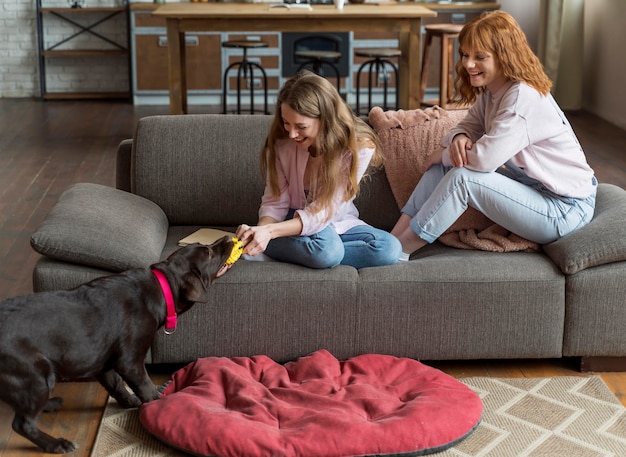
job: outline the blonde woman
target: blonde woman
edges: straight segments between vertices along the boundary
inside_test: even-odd
[[[456,67],[457,76],[455,82],[460,101],[472,104],[465,118],[444,136],[441,149],[430,158],[430,167],[416,187],[392,232],[403,244],[403,260],[416,250],[436,240],[471,205],[496,223],[516,234],[541,244],[549,243],[588,223],[593,217],[597,182],[572,128],[550,93],[551,82],[527,42],[525,35],[513,17],[504,11],[486,12],[465,26],[459,34],[459,60]]]
[[[261,154],[262,173],[266,178],[266,185],[259,212],[258,226],[241,225],[235,234],[244,241],[244,254],[255,256],[264,253],[273,259],[302,265],[312,268],[328,268],[343,264],[359,268],[397,263],[402,248],[395,237],[362,221],[353,202],[357,194],[360,182],[370,165],[379,165],[382,161],[379,141],[370,127],[355,115],[330,82],[314,73],[304,71],[286,82],[278,95],[274,119]]]

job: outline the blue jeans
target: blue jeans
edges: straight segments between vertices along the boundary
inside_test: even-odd
[[[396,237],[387,232],[368,225],[359,225],[340,235],[330,226],[315,234],[308,236],[293,236],[277,238],[270,241],[265,251],[268,256],[276,260],[297,264],[316,269],[331,268],[340,264],[352,266],[358,268],[389,265],[397,262],[401,253],[401,245]]]
[[[411,217],[410,228],[423,240],[431,243],[441,236],[463,213],[470,206],[475,208],[494,222],[514,233],[529,240],[542,244],[549,243],[587,224],[593,218],[596,192],[584,199],[571,198],[558,196],[547,189],[539,182],[528,177],[522,170],[508,163],[506,167],[490,173],[472,171],[466,168],[446,167],[440,164],[432,166],[422,177],[402,211]]]

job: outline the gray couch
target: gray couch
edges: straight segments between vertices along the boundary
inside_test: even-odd
[[[341,359],[364,353],[384,353],[424,360],[575,357],[611,359],[626,356],[626,191],[610,184],[599,184],[595,218],[589,225],[534,253],[520,252],[502,253],[457,249],[435,243],[415,253],[411,261],[385,267],[357,269],[343,266],[325,270],[314,270],[286,263],[240,261],[214,284],[210,302],[199,304],[181,318],[177,332],[169,336],[159,332],[149,356],[149,363],[183,363],[205,356],[249,356],[262,353],[282,362],[325,348]],[[139,121],[134,138],[120,143],[117,160],[117,189],[85,183],[72,186],[63,195],[31,240],[33,248],[42,254],[34,270],[34,291],[70,288],[94,278],[133,267],[147,267],[177,249],[177,241],[200,227],[234,228],[241,223],[255,224],[263,186],[257,158],[272,117],[266,116],[187,115],[146,117]],[[400,215],[384,171],[380,171],[364,184],[357,203],[363,218],[375,226],[390,230]]]

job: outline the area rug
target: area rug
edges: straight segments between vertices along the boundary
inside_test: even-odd
[[[444,457],[479,457],[484,456],[497,457],[520,456],[573,457],[626,456],[626,409],[615,397],[599,376],[581,377],[527,378],[489,378],[479,377],[459,379],[480,395],[485,407],[482,422],[473,434],[452,448],[434,455]],[[106,407],[91,457],[133,457],[182,456],[188,455],[167,447],[147,433],[140,424],[137,410],[122,410],[114,400],[110,400]]]

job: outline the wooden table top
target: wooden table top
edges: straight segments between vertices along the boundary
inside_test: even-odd
[[[381,2],[383,3],[346,4],[342,10],[336,9],[333,5],[319,4],[310,5],[312,8],[276,6],[278,4],[260,3],[169,3],[158,8],[153,14],[161,17],[182,19],[205,18],[233,19],[256,18],[260,19],[281,18],[322,18],[330,20],[334,19],[363,18],[388,18],[404,19],[428,17],[436,17],[436,12],[423,6],[413,3]]]
[[[411,6],[418,6],[427,8],[434,11],[443,12],[469,12],[499,9],[501,5],[496,2],[448,3],[444,3],[440,4],[436,3],[414,2],[405,2],[404,4]],[[162,4],[137,2],[129,4],[132,11],[153,11],[163,6]],[[346,7],[355,5],[346,2]],[[393,1],[389,1],[388,4],[397,3]],[[209,2],[209,4],[216,4],[216,2]]]

